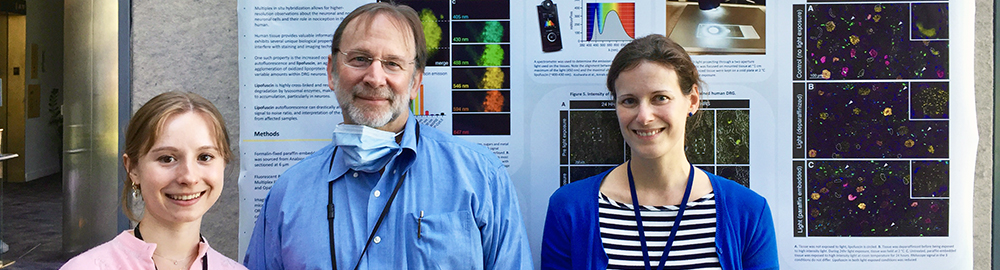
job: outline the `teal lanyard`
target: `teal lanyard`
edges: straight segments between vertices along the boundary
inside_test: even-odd
[[[688,202],[693,184],[694,172],[694,168],[691,164],[685,192],[668,239],[665,246],[657,269],[662,270],[671,248]],[[651,270],[650,261],[640,211],[640,207],[637,200],[636,190],[631,168],[630,160],[627,165],[627,169],[633,207],[637,224],[643,257],[645,265],[645,269]]]

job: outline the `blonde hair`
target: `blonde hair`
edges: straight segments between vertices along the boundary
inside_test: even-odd
[[[229,136],[222,115],[212,103],[203,97],[195,93],[176,91],[172,91],[158,95],[147,102],[133,115],[126,130],[124,154],[131,159],[129,171],[133,169],[141,158],[146,155],[161,134],[164,124],[170,117],[189,112],[194,112],[206,117],[214,132],[216,144],[224,161],[227,165],[234,155],[229,146]],[[130,194],[135,185],[130,175],[126,174],[121,195],[121,203],[126,216],[133,221],[139,220],[132,207],[134,202],[130,200]]]

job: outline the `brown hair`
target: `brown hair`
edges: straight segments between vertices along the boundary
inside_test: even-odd
[[[635,68],[644,61],[653,62],[674,70],[678,78],[678,82],[683,94],[690,95],[694,85],[700,86],[702,82],[696,68],[687,52],[677,43],[662,35],[653,34],[634,40],[625,46],[617,53],[610,66],[607,77],[607,88],[611,92],[613,99],[617,99],[615,83],[621,73]]]
[[[124,152],[131,160],[128,170],[134,169],[139,160],[148,153],[159,136],[166,121],[173,116],[189,112],[194,112],[206,117],[214,130],[216,144],[224,161],[228,164],[234,155],[229,146],[229,136],[222,115],[212,103],[198,94],[188,92],[172,91],[158,95],[147,102],[134,114],[129,122],[125,136],[125,148]],[[130,220],[139,221],[132,209],[132,202],[128,199],[134,183],[127,173],[121,195],[121,204],[126,215]]]
[[[375,16],[380,14],[387,15],[398,26],[402,25],[411,30],[415,46],[415,66],[417,71],[423,70],[426,64],[427,56],[426,40],[424,35],[422,23],[415,10],[408,6],[392,3],[378,2],[363,5],[359,7],[346,16],[335,31],[332,40],[332,51],[333,59],[336,60],[338,56],[338,52],[344,32],[349,23],[356,19],[363,20],[360,26],[370,25]]]

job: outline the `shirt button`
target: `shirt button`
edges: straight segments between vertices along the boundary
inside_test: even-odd
[[[380,196],[380,191],[378,190],[377,189],[374,193],[374,195],[376,198]]]
[[[376,244],[380,243],[381,239],[379,236],[375,236],[373,240]]]
[[[353,175],[354,178],[356,178],[360,175],[356,172],[354,172]]]
[[[396,174],[396,170],[394,169],[392,172],[392,174]]]

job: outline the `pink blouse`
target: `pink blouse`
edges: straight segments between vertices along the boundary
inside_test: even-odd
[[[152,257],[157,244],[143,242],[133,235],[131,229],[123,232],[110,241],[89,250],[73,258],[59,269],[140,269],[156,269]],[[202,258],[208,255],[208,268],[213,270],[248,269],[244,266],[214,250],[204,241],[199,244],[199,255],[187,269],[198,270],[202,268]]]

